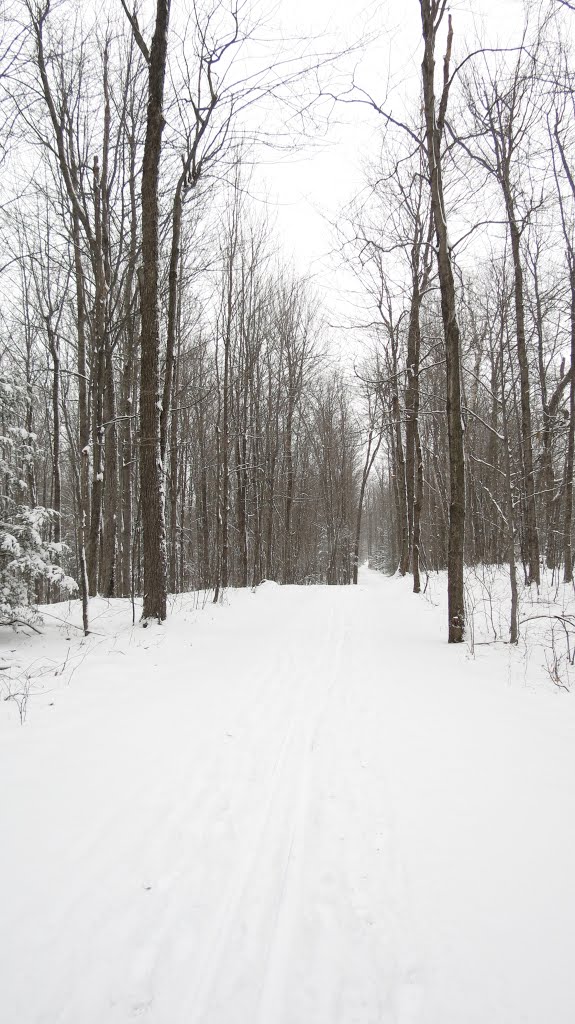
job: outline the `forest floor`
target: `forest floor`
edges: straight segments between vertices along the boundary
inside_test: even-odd
[[[406,582],[363,570],[358,588],[282,587],[267,582],[254,591],[231,591],[223,606],[201,606],[193,595],[175,598],[166,626],[132,627],[128,601],[93,602],[93,634],[86,641],[74,626],[46,616],[42,635],[1,634],[5,699],[0,705],[0,1016],[3,1024],[103,1024],[136,1020],[158,1024],[571,1024],[575,1019],[575,698],[504,646],[448,647],[442,603],[412,596]],[[68,604],[46,609],[66,619]]]

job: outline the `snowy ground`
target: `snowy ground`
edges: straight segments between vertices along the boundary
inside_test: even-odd
[[[568,1024],[575,1021],[575,696],[553,686],[541,672],[516,672],[510,649],[447,647],[443,608],[410,594],[407,581],[390,580],[364,569],[359,588],[292,588],[265,584],[255,592],[232,592],[225,607],[196,608],[194,598],[177,599],[166,627],[133,628],[127,602],[96,603],[95,634],[85,643],[76,629],[47,617],[42,636],[1,635],[5,686],[13,685],[14,699],[0,703],[0,1019],[3,1024],[104,1024],[137,1020],[158,1024]],[[20,728],[17,692],[29,693],[25,726]]]

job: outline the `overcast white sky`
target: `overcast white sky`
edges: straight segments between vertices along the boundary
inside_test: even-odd
[[[325,256],[333,244],[333,234],[326,219],[335,219],[337,212],[361,187],[361,160],[371,152],[375,154],[382,120],[364,106],[339,108],[326,138],[315,150],[311,145],[297,154],[270,164],[261,171],[262,191],[268,190],[276,203],[278,229],[286,247],[300,271],[314,274],[322,288],[329,288],[332,279]],[[274,19],[282,23],[284,32],[307,36],[328,32],[333,46],[341,48],[368,31],[379,37],[353,60],[357,67],[357,78],[380,103],[386,99],[386,109],[401,114],[404,95],[419,87],[421,52],[421,28],[419,0],[387,0],[365,3],[361,0],[280,0]],[[487,45],[509,45],[520,37],[523,24],[523,5],[521,0],[454,0],[451,7],[454,23],[456,55],[466,53],[476,45],[480,36]]]

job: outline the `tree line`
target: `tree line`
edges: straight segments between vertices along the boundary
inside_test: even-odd
[[[342,372],[327,351],[321,312],[311,287],[275,252],[270,221],[248,203],[249,171],[244,168],[251,141],[241,126],[241,107],[293,95],[311,70],[316,78],[322,56],[284,58],[279,82],[277,65],[235,75],[235,59],[252,31],[245,4],[192,5],[185,41],[169,64],[169,2],[159,2],[147,33],[128,4],[103,28],[70,20],[71,5],[16,4],[11,70],[5,83],[13,109],[6,160],[17,183],[26,181],[3,218],[4,236],[14,255],[5,268],[10,300],[3,316],[2,389],[12,397],[2,405],[3,510],[7,562],[42,600],[61,597],[64,572],[80,582],[87,630],[89,596],[144,596],[144,618],[165,619],[167,593],[196,588],[212,589],[215,601],[228,585],[253,586],[261,581],[346,583],[353,579],[361,429]],[[46,509],[40,537],[30,534],[26,509]],[[165,97],[167,73],[180,78]]]
[[[518,639],[518,586],[540,584],[542,564],[569,583],[573,577],[573,465],[575,450],[574,86],[568,42],[570,11],[557,2],[529,8],[518,44],[501,50],[460,39],[443,0],[420,0],[422,62],[410,109],[400,118],[353,82],[344,95],[373,116],[379,147],[367,165],[364,187],[337,220],[341,264],[359,278],[363,311],[346,327],[362,340],[352,367],[334,356],[322,296],[278,252],[271,220],[250,201],[250,164],[259,144],[287,144],[272,118],[273,106],[310,111],[330,54],[258,52],[247,6],[235,1],[189,4],[175,31],[169,0],[157,0],[150,22],[124,0],[92,25],[70,4],[26,1],[5,7],[0,84],[4,95],[1,145],[7,201],[2,208],[4,302],[0,351],[3,618],[27,598],[53,600],[78,581],[87,631],[89,596],[143,596],[144,618],[165,619],[168,593],[202,588],[218,599],[227,586],[253,586],[268,577],[284,583],[356,583],[358,562],[366,555],[385,570],[411,573],[418,592],[423,571],[448,568],[449,641],[465,636],[464,565],[485,562],[507,565],[510,579],[510,639]],[[255,107],[269,118],[269,128],[250,128],[249,112]]]
[[[573,466],[575,431],[574,152],[573,123],[574,82],[569,47],[570,13],[555,3],[526,8],[524,25],[515,45],[499,49],[462,44],[456,51],[454,22],[442,0],[421,0],[423,55],[418,107],[401,123],[369,96],[383,126],[380,156],[371,160],[363,190],[348,207],[339,231],[342,251],[369,295],[369,317],[360,325],[374,340],[369,380],[386,395],[386,461],[373,484],[368,512],[370,548],[388,568],[413,573],[415,591],[420,590],[420,569],[448,568],[449,640],[458,643],[465,631],[464,566],[482,563],[507,565],[510,579],[510,640],[518,640],[518,587],[540,585],[543,567],[568,584],[573,580]]]

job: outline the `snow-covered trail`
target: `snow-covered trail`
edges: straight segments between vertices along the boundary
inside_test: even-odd
[[[234,592],[227,607],[194,611],[189,600],[179,600],[166,627],[144,630],[127,626],[127,605],[117,601],[101,615],[101,637],[79,664],[71,683],[35,710],[24,727],[3,730],[0,751],[0,1019],[4,1024],[100,1024],[137,1020],[168,1024],[571,1024],[575,1018],[575,712],[569,695],[506,686],[503,658],[489,654],[476,661],[445,644],[443,617],[403,585],[365,570],[358,588],[293,588],[264,584],[256,593]],[[61,630],[32,644],[57,660],[65,642]]]

